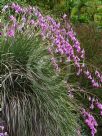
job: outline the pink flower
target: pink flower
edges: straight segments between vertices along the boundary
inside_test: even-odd
[[[31,21],[30,19],[30,24],[33,25],[35,23],[33,19]]]
[[[14,37],[15,33],[15,32],[14,28],[10,28],[7,32],[7,36],[10,37]]]
[[[7,11],[5,10],[8,9],[8,5],[5,5],[2,10],[3,12]]]
[[[63,18],[64,20],[67,16],[65,13],[63,16]]]
[[[11,14],[10,19],[14,22],[16,22],[16,18],[12,15]]]
[[[102,116],[102,111],[100,111],[100,115]]]
[[[98,125],[94,117],[93,118],[93,114],[92,116],[89,112],[85,111],[85,109],[83,109],[82,114],[85,120],[85,122],[90,129],[91,131],[91,136],[96,136],[94,135],[98,132],[97,131],[96,129]]]
[[[102,109],[102,104],[98,102],[96,104],[98,109],[99,108],[101,111]]]

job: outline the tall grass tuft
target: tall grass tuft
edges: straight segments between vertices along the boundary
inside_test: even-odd
[[[47,48],[48,48],[45,42],[41,40],[41,38],[36,34],[31,35],[32,31],[27,30],[23,33],[19,33],[13,38],[1,39],[0,52],[0,75],[1,85],[0,92],[1,90],[2,112],[3,116],[4,116],[8,126],[8,130],[11,136],[76,136],[77,119],[75,106],[70,98],[67,96],[66,87],[63,80],[54,72],[52,64],[50,62],[50,56],[48,53]]]

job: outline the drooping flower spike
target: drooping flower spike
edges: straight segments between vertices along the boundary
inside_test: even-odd
[[[40,12],[36,7],[31,7],[31,6],[26,8],[19,5],[15,3],[10,4],[12,5],[8,5],[2,9],[5,13],[7,11],[3,9],[11,9],[15,11],[15,13],[19,14],[20,15],[24,14],[23,15],[36,17],[36,19],[32,19],[31,17],[30,21],[29,19],[24,17],[25,19],[21,20],[23,21],[20,25],[20,22],[16,22],[16,16],[15,18],[12,14],[9,19],[13,21],[12,27],[16,26],[16,30],[20,30],[21,31],[25,25],[32,25],[37,28],[40,29],[41,29],[41,34],[43,41],[44,39],[48,39],[51,41],[51,45],[53,45],[49,48],[53,48],[51,50],[55,53],[65,56],[67,61],[70,62],[72,61],[74,64],[76,68],[76,73],[78,76],[82,74],[86,76],[88,80],[90,80],[91,83],[93,87],[99,88],[102,87],[102,74],[98,71],[96,69],[95,74],[92,74],[87,66],[84,61],[85,59],[85,53],[84,49],[81,48],[80,43],[76,37],[75,33],[70,25],[66,20],[67,16],[68,15],[64,14],[63,19],[65,20],[66,28],[61,28],[63,27],[52,18],[53,17],[47,16],[43,16]],[[15,29],[11,27],[11,30],[10,28],[6,28],[8,29],[7,34],[10,37],[14,37],[15,33]],[[56,67],[55,67],[58,71],[58,65],[56,62]],[[70,41],[70,39],[73,43],[71,46]],[[25,21],[26,20],[27,20],[29,21]],[[52,58],[54,57],[53,55]]]

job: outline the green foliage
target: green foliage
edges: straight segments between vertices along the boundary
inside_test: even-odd
[[[2,6],[9,2],[16,2],[20,4],[24,4],[25,6],[25,4],[36,5],[43,9],[44,10],[48,10],[53,11],[53,14],[61,15],[65,13],[68,15],[68,16],[73,22],[74,23],[78,22],[83,23],[89,23],[91,21],[95,21],[97,25],[101,26],[101,20],[97,22],[93,19],[95,19],[98,12],[98,17],[100,13],[100,19],[102,16],[102,11],[101,9],[102,5],[102,1],[100,0],[8,0],[10,1],[6,0],[1,0],[0,2],[0,6],[2,9]]]
[[[5,41],[4,39],[0,39],[1,44],[0,49],[0,73],[1,81],[2,85],[0,90],[2,98],[2,104],[3,114],[6,118],[10,134],[10,136],[53,136],[75,136],[76,134],[77,121],[76,114],[76,109],[74,104],[71,99],[67,96],[66,87],[63,80],[57,75],[56,75],[50,62],[50,56],[47,51],[46,43],[43,42],[39,36],[38,37],[39,32],[35,34],[32,28],[29,30],[28,28],[23,34],[17,34],[15,38],[9,38]]]
[[[73,22],[74,23],[78,22],[83,23],[90,23],[88,22],[93,21],[97,22],[94,19],[97,13],[99,13],[101,17],[102,17],[102,15],[100,13],[102,13],[101,11],[102,1],[98,0],[99,1],[95,0],[52,0],[50,1],[46,0],[44,1],[36,0],[31,2],[33,3],[31,4],[35,4],[41,7],[43,7],[43,9],[49,9],[53,11],[53,14],[57,14],[57,15],[66,13],[68,16]],[[102,24],[101,23],[101,19],[98,24],[96,23],[98,25]]]

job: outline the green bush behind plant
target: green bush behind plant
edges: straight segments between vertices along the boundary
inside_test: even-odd
[[[93,21],[99,26],[101,26],[102,25],[101,21],[102,23],[102,1],[100,0],[1,0],[0,3],[0,7],[1,7],[6,4],[4,3],[13,2],[17,2],[17,3],[25,5],[25,4],[36,5],[45,10],[45,9],[48,10],[54,14],[58,14],[57,15],[66,13],[68,16],[72,21],[74,23],[78,22],[83,23],[90,23],[88,22]]]
[[[42,1],[40,0],[33,0],[29,2],[32,4],[37,5],[41,7],[46,9],[54,11],[53,12],[53,14],[62,14],[66,13],[72,21],[74,23],[78,22],[83,23],[89,23],[90,21],[94,21],[97,25],[101,25],[102,23],[101,19],[97,21],[99,22],[97,24],[96,16],[98,13],[98,18],[102,18],[102,1],[100,0],[49,0],[51,1],[47,0]]]

